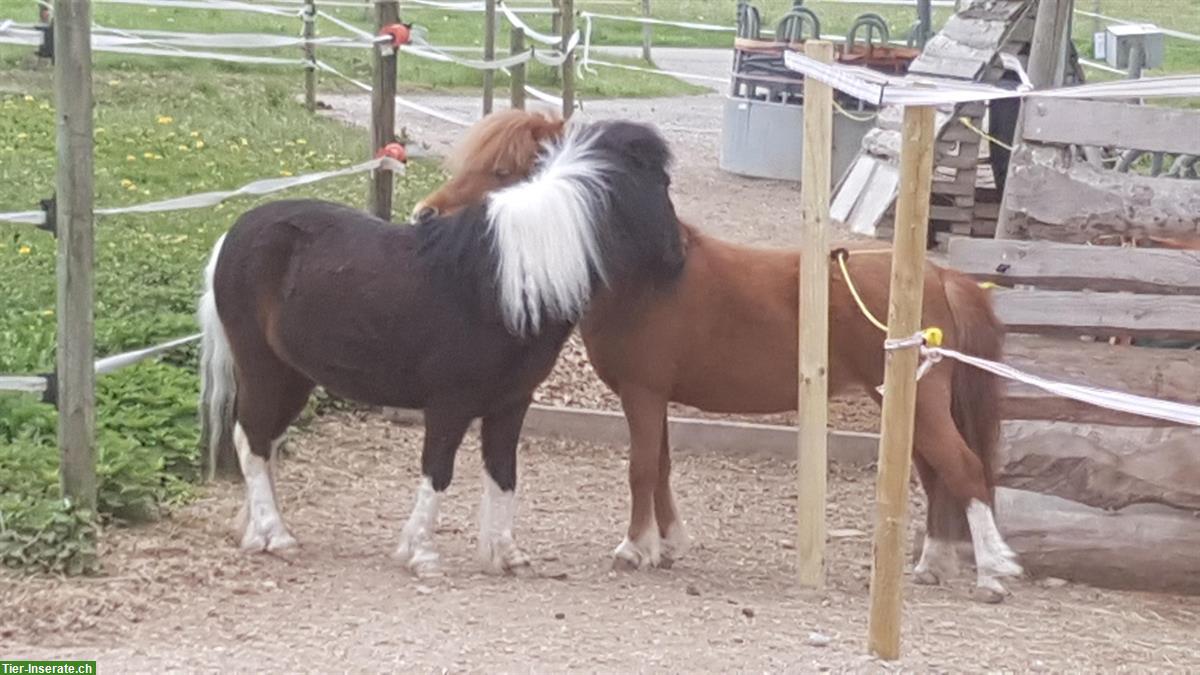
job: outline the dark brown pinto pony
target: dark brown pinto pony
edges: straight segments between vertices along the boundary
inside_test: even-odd
[[[631,518],[626,538],[615,551],[617,565],[637,568],[668,563],[683,554],[689,540],[679,519],[669,482],[670,462],[666,420],[668,402],[677,402],[709,411],[727,413],[773,413],[797,409],[798,252],[741,246],[714,238],[685,223],[672,224],[686,249],[684,271],[670,285],[614,281],[594,297],[579,326],[594,369],[620,398],[630,430]],[[970,540],[974,549],[980,592],[991,600],[1006,593],[999,579],[1023,571],[996,527],[992,511],[993,487],[990,462],[999,432],[999,384],[987,373],[946,361],[936,365],[920,380],[916,411],[915,462],[929,501],[926,540],[916,576],[923,583],[937,583],[955,572],[958,540]],[[452,158],[453,177],[413,210],[419,220],[442,217],[523,176],[523,168],[535,164],[538,141],[563,132],[563,122],[533,113],[506,110],[485,118],[471,130]],[[989,297],[967,276],[929,264],[926,271],[923,324],[942,328],[947,347],[994,360],[1000,357],[1004,330],[992,311]],[[830,389],[835,393],[855,388],[864,390],[878,401],[884,370],[884,334],[858,310],[845,280],[835,267],[830,290]],[[887,316],[891,256],[888,251],[850,254],[847,267],[868,308],[877,316]]]
[[[459,211],[412,226],[396,226],[358,210],[315,200],[278,201],[249,210],[216,245],[206,269],[206,289],[198,311],[204,334],[202,353],[202,407],[208,416],[212,444],[230,427],[248,492],[238,523],[242,549],[276,551],[296,545],[279,512],[273,472],[275,450],[317,384],[340,396],[369,404],[425,410],[425,435],[421,461],[423,477],[412,513],[402,532],[397,557],[418,576],[438,573],[438,555],[432,542],[440,503],[451,480],[455,455],[470,422],[481,417],[484,490],[480,513],[479,552],[486,571],[522,572],[530,561],[513,540],[517,440],[534,390],[550,372],[564,342],[599,282],[638,278],[639,284],[678,270],[683,259],[677,241],[652,231],[674,218],[667,192],[667,148],[654,131],[635,124],[610,124],[563,137],[517,183]]]

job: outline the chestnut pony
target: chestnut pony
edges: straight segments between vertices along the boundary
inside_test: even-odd
[[[440,562],[433,540],[440,505],[452,478],[455,455],[471,422],[480,417],[484,476],[479,522],[479,552],[486,571],[520,573],[531,566],[513,538],[518,437],[534,391],[551,370],[561,348],[600,280],[641,284],[676,274],[683,264],[680,246],[668,197],[667,146],[651,128],[627,122],[575,130],[546,151],[537,170],[479,204],[416,225],[397,226],[352,208],[316,200],[276,201],[248,210],[216,244],[205,271],[206,287],[198,314],[203,327],[201,399],[213,448],[230,428],[247,489],[239,520],[242,549],[276,551],[296,545],[277,504],[273,459],[279,441],[318,384],[341,396],[369,404],[425,410],[425,434],[417,501],[401,534],[396,556],[417,575],[437,574]]]
[[[717,413],[774,413],[797,409],[798,251],[754,248],[723,241],[679,221],[675,223],[686,253],[682,273],[669,283],[631,283],[615,279],[594,294],[579,325],[595,373],[619,396],[630,431],[631,516],[626,537],[614,552],[617,567],[666,566],[683,554],[688,542],[671,490],[667,406],[672,401]],[[914,447],[915,463],[928,498],[927,534],[915,577],[922,583],[939,583],[956,570],[958,541],[971,541],[975,555],[978,590],[986,599],[999,599],[1006,592],[999,578],[1023,572],[994,523],[991,458],[998,439],[999,387],[992,375],[945,360],[933,366],[919,382]],[[567,130],[562,121],[533,112],[510,110],[488,115],[470,130],[448,162],[453,177],[415,207],[418,221],[444,216],[526,175],[537,162],[544,142]],[[993,313],[989,296],[968,276],[930,264],[925,275],[923,325],[942,327],[946,346],[992,360],[1000,358],[1004,329]],[[830,390],[835,393],[858,387],[879,402],[885,362],[884,335],[857,307],[848,284],[835,265],[830,287]],[[851,254],[847,262],[850,280],[873,315],[887,316],[891,256],[889,251]]]

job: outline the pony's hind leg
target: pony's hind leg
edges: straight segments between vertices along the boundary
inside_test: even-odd
[[[631,515],[627,535],[614,552],[614,567],[620,569],[636,569],[660,565],[661,541],[655,513],[655,491],[659,481],[662,439],[666,420],[666,398],[647,390],[631,388],[621,393],[621,400],[629,427],[631,443],[629,465],[629,479],[631,495]]]
[[[278,552],[295,546],[297,542],[288,530],[280,513],[275,481],[275,456],[288,426],[301,411],[313,388],[312,382],[278,362],[271,373],[256,368],[254,376],[248,375],[239,378],[236,423],[233,438],[246,487],[246,500],[235,522],[241,534],[241,549],[248,551]]]
[[[496,574],[510,573],[518,575],[527,575],[532,572],[531,560],[515,543],[513,532],[517,503],[516,493],[517,475],[517,449],[522,426],[530,401],[526,400],[519,404],[483,418],[481,431],[482,451],[484,467],[482,478],[483,487],[479,512],[479,527],[478,550],[479,558],[485,572]]]
[[[417,491],[414,508],[402,531],[395,557],[419,578],[440,575],[439,557],[433,544],[433,537],[436,530],[441,500],[452,479],[455,456],[472,418],[462,413],[435,408],[425,410],[425,435],[422,453],[422,479]]]
[[[670,482],[671,464],[668,423],[664,418],[659,459],[658,479],[654,493],[654,509],[661,542],[661,567],[668,568],[687,554],[690,544],[690,539],[683,522],[679,516]]]
[[[918,454],[914,461],[927,497],[926,529],[920,558],[914,569],[914,581],[919,584],[936,585],[948,580],[958,573],[958,557],[956,547],[957,532],[953,529],[953,518],[963,519],[963,511],[945,486],[941,484],[934,469]]]
[[[935,492],[940,500],[943,487],[958,509],[965,510],[975,556],[977,575],[977,590],[979,599],[995,603],[1008,593],[999,579],[1023,573],[1014,553],[1004,541],[996,525],[991,504],[991,488],[982,461],[966,444],[954,425],[950,412],[948,383],[932,373],[921,382],[917,402],[915,435],[917,452],[935,471],[940,484]]]

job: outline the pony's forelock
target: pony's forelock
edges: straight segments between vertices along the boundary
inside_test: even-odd
[[[510,109],[490,114],[471,127],[465,136],[446,157],[444,164],[447,170],[456,176],[467,171],[491,171],[503,168],[517,171],[529,169],[545,141],[553,139],[561,134],[564,122],[548,113]]]

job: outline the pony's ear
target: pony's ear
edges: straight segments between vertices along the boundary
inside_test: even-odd
[[[539,143],[548,139],[560,137],[563,133],[565,120],[546,117],[542,117],[540,123],[533,126],[532,131],[535,140]]]

